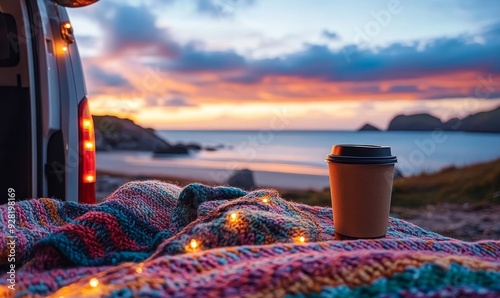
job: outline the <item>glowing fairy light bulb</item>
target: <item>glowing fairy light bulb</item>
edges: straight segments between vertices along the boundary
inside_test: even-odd
[[[264,203],[268,203],[269,202],[268,198],[263,198],[262,201]]]
[[[196,249],[198,246],[198,242],[194,239],[193,238],[190,242],[190,246],[192,249]]]
[[[306,240],[305,237],[301,236],[300,238],[299,236],[299,242],[301,243],[305,243]]]
[[[230,217],[232,221],[235,221],[237,219],[237,215],[234,211],[233,213],[231,213]]]
[[[89,285],[93,288],[97,287],[99,284],[99,282],[97,278],[93,278],[89,281]]]
[[[140,274],[143,272],[143,271],[142,267],[137,267],[136,270],[137,273]]]
[[[63,46],[62,49],[63,52],[67,52],[68,50],[69,49],[65,46]]]

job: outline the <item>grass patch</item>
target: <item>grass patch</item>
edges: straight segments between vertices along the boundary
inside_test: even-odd
[[[460,168],[450,167],[433,174],[422,174],[405,178],[401,178],[394,181],[392,200],[392,206],[414,208],[445,203],[483,205],[500,203],[500,159],[494,161],[472,165]],[[331,206],[330,192],[329,188],[319,191],[305,191],[281,192],[284,198],[311,205],[322,206]]]
[[[443,203],[451,203],[462,204],[466,203],[475,204],[491,204],[500,202],[500,159],[490,162],[477,164],[460,168],[451,167],[434,174],[423,174],[411,177],[399,179],[394,182],[392,205],[406,207],[418,207]]]

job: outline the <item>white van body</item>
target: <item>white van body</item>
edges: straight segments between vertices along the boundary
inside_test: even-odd
[[[96,201],[91,192],[95,187],[95,175],[86,177],[89,183],[82,186],[82,163],[93,152],[82,153],[81,110],[86,104],[86,91],[80,56],[75,42],[70,40],[72,36],[72,28],[65,8],[48,0],[0,0],[0,103],[0,168],[0,204],[6,203],[8,189],[14,189],[17,201],[28,198],[53,197],[67,201],[91,203]],[[93,139],[93,125],[89,134]],[[95,150],[94,153],[94,168],[95,172]]]

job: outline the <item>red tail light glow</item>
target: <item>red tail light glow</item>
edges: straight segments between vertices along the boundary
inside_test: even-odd
[[[92,117],[89,110],[87,98],[86,98],[79,104],[79,181],[79,203],[95,204],[96,202],[95,186],[96,180],[95,146],[94,127]]]

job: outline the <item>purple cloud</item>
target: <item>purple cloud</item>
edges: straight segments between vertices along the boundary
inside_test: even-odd
[[[114,13],[104,14],[101,24],[106,33],[110,51],[118,53],[124,49],[130,49],[149,58],[148,65],[158,65],[163,71],[184,77],[193,82],[200,78],[196,76],[198,72],[210,72],[219,74],[220,80],[235,84],[255,84],[263,81],[266,77],[277,76],[317,80],[327,82],[364,82],[376,84],[381,82],[424,78],[437,75],[452,75],[463,72],[484,74],[496,77],[500,76],[500,23],[486,28],[482,34],[438,38],[428,41],[423,48],[416,42],[408,44],[395,43],[376,49],[361,49],[352,44],[337,50],[333,50],[324,45],[312,44],[307,45],[300,51],[278,57],[259,59],[250,59],[232,50],[216,51],[205,50],[197,43],[182,44],[173,39],[166,29],[157,27],[155,17],[145,6],[133,7],[115,3],[109,9]],[[438,96],[474,96],[474,88],[467,92],[446,89],[442,91],[430,90],[422,91],[407,83],[390,87],[385,93],[419,93],[425,98],[434,98]],[[206,10],[217,1],[200,1]],[[325,37],[337,38],[336,33],[324,30]],[[109,77],[104,80],[116,84],[120,83],[118,79]],[[103,77],[103,73],[95,72],[92,76]],[[250,6],[255,1],[242,1]],[[377,91],[375,86],[365,91]],[[489,92],[494,98],[498,92]],[[482,42],[476,42],[478,37]]]
[[[253,4],[257,1],[253,0],[197,0],[197,8],[198,12],[211,16],[216,17],[223,17],[232,16],[237,8],[254,5]]]
[[[163,105],[164,106],[177,107],[192,107],[197,105],[191,103],[184,98],[180,97],[173,97],[165,102]]]
[[[131,87],[129,81],[119,74],[107,72],[95,65],[91,65],[87,70],[87,74],[92,80],[94,85],[100,86],[123,87]]]
[[[330,40],[339,40],[340,38],[340,37],[336,32],[330,31],[326,29],[322,31],[322,36]]]
[[[276,75],[320,80],[328,82],[375,82],[391,80],[425,78],[430,75],[451,75],[461,72],[474,72],[486,74],[500,75],[500,60],[497,55],[500,51],[500,22],[497,26],[491,27],[482,35],[483,43],[474,42],[474,36],[465,35],[451,38],[447,37],[440,38],[430,41],[423,50],[418,48],[418,44],[414,43],[409,45],[396,43],[376,50],[361,49],[351,46],[335,51],[323,45],[308,45],[304,50],[282,57],[248,61],[244,73],[226,79],[230,82],[245,84],[254,84],[262,81],[265,77]],[[408,91],[417,87],[401,86],[395,88],[402,88]],[[390,90],[394,92],[399,90]]]

